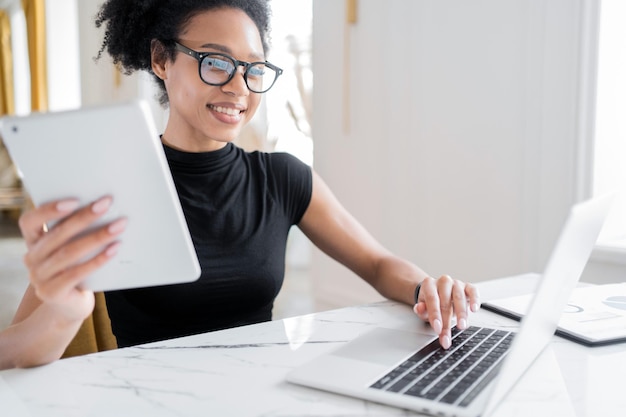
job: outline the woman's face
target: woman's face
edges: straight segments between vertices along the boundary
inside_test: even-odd
[[[200,79],[197,60],[178,51],[175,60],[165,62],[160,65],[153,62],[155,73],[163,79],[168,93],[170,113],[168,123],[163,136],[164,142],[173,147],[192,152],[209,151],[219,149],[239,135],[244,125],[252,118],[260,103],[261,95],[248,90],[243,75],[244,67],[239,67],[233,79],[223,86],[215,86],[207,85]],[[176,41],[197,52],[218,52],[227,54],[238,60],[249,62],[265,60],[261,37],[255,24],[242,10],[229,8],[199,12],[187,24]]]

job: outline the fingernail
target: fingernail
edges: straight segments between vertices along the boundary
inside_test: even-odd
[[[108,210],[111,205],[112,201],[113,200],[109,197],[105,197],[95,202],[92,206],[92,211],[95,213],[99,214],[104,212]]]
[[[435,333],[440,334],[442,330],[442,324],[440,320],[436,319],[435,319],[433,323],[433,331],[434,329]]]
[[[106,256],[111,257],[115,256],[118,252],[120,244],[120,242],[115,242],[107,248],[105,252]]]
[[[467,323],[466,319],[462,318],[460,319],[459,319],[457,327],[462,330],[463,330],[467,328]]]
[[[449,336],[444,336],[442,342],[441,341],[441,345],[444,349],[448,349],[451,345],[451,340]]]
[[[73,211],[78,208],[80,203],[76,200],[66,200],[58,203],[57,203],[56,207],[57,211],[64,212],[68,212]]]
[[[480,308],[480,305],[478,303],[474,303],[473,305],[472,303],[472,310],[473,312],[477,312]]]
[[[108,232],[111,234],[116,234],[122,232],[126,227],[127,223],[127,219],[125,218],[120,218],[108,226]]]

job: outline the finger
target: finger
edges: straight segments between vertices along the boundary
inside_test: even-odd
[[[438,334],[440,334],[442,327],[442,320],[440,312],[440,301],[437,287],[436,280],[431,277],[427,277],[422,282],[421,288],[418,301],[418,311],[420,311],[428,317],[426,317],[434,331]]]
[[[39,298],[44,301],[51,301],[61,299],[74,290],[80,285],[87,276],[111,260],[117,253],[121,243],[116,241],[109,245],[96,255],[87,261],[74,265],[62,271],[44,285],[37,287],[36,293]]]
[[[111,197],[106,196],[76,211],[71,215],[64,218],[43,237],[36,241],[27,255],[25,260],[28,265],[38,265],[44,260],[51,256],[52,253],[79,234],[83,232],[99,218],[103,216],[109,208],[112,202]]]
[[[465,284],[465,294],[467,301],[468,299],[469,306],[472,312],[477,312],[480,308],[481,301],[480,300],[480,296],[478,288],[471,284]]]
[[[109,244],[120,234],[125,230],[127,223],[127,218],[121,218],[105,226],[99,228],[85,235],[66,244],[60,248],[38,266],[37,271],[42,276],[54,276],[76,264],[80,263],[90,255],[99,250],[105,245]]]
[[[35,209],[28,211],[21,215],[18,222],[22,235],[24,238],[27,246],[37,241],[43,233],[43,225],[53,221],[59,220],[66,216],[78,208],[79,204],[78,200],[72,199],[67,199],[44,204]]]
[[[467,328],[467,300],[465,290],[466,285],[462,282],[454,279],[454,283],[452,289],[453,312],[456,316],[457,322],[457,328],[462,330]]]
[[[439,336],[442,347],[447,348],[451,346],[451,326],[453,314],[453,309],[452,290],[454,285],[454,281],[449,275],[444,275],[437,280],[437,285],[440,307],[440,312],[442,319],[442,327]]]
[[[414,311],[422,320],[427,321],[428,319],[428,309],[427,311],[426,303],[422,301],[419,301],[413,308]]]

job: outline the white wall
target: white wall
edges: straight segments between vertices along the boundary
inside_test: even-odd
[[[78,18],[76,0],[46,0],[47,51],[48,89],[48,102],[50,111],[58,111],[78,108],[81,104],[81,86],[79,80],[80,76]]]
[[[162,130],[165,124],[166,114],[165,110],[160,106],[155,98],[155,88],[152,81],[147,74],[135,73],[129,76],[120,74],[105,51],[99,60],[94,59],[98,54],[102,44],[104,28],[95,28],[95,18],[102,3],[100,0],[77,0],[80,49],[81,83],[81,99],[84,106],[107,104],[139,98],[147,100],[150,105],[158,130]]]
[[[359,0],[359,22],[349,30],[350,112],[344,115],[344,1],[314,0],[314,114],[315,166],[345,205],[378,238],[393,251],[419,264],[433,275],[445,273],[472,281],[542,269],[571,203],[586,196],[585,173],[575,167],[586,167],[591,156],[583,144],[587,134],[586,109],[580,107],[589,75],[583,66],[587,26],[598,4],[593,0],[487,0],[434,2],[427,0]],[[103,37],[93,23],[99,0],[77,1],[80,38],[82,101],[86,105],[151,95],[142,79],[123,77],[121,86],[114,87],[114,70],[105,55],[96,65],[93,61]],[[312,273],[317,298],[328,308],[376,299],[378,295],[342,267],[318,252],[313,255]],[[618,280],[623,270],[600,259],[591,266],[590,281]],[[166,117],[153,101],[158,123]],[[344,116],[350,119],[350,132],[344,131]]]
[[[587,155],[580,143],[588,132],[580,117],[587,109],[578,106],[587,75],[581,66],[587,2],[583,0],[487,0],[434,2],[426,0],[359,0],[358,22],[346,31],[344,27],[344,2],[317,0],[314,4],[314,115],[315,167],[345,205],[378,239],[398,254],[417,263],[433,276],[446,273],[465,280],[475,281],[542,269],[570,205],[585,196],[575,167],[586,166]],[[346,270],[317,251],[313,258],[313,275],[317,296],[331,307],[376,299],[377,295]],[[349,113],[344,113],[343,50],[349,49]],[[350,132],[344,129],[345,116],[349,118]]]

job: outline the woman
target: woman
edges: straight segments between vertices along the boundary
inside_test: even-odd
[[[269,8],[266,0],[183,1],[179,2],[110,0],[103,5],[95,24],[106,26],[103,48],[129,72],[143,69],[152,73],[161,89],[161,103],[170,107],[169,120],[161,138],[202,268],[201,278],[192,284],[111,292],[106,294],[113,329],[120,346],[129,345],[270,320],[272,305],[282,283],[287,232],[295,224],[323,251],[355,272],[384,296],[414,306],[414,312],[431,324],[444,348],[450,347],[450,326],[454,315],[459,328],[467,327],[468,310],[477,311],[479,303],[476,287],[445,276],[435,280],[416,266],[388,252],[343,208],[320,177],[308,167],[286,154],[247,153],[231,144],[258,108],[262,93],[269,89],[282,71],[265,60],[269,27]],[[43,364],[58,359],[94,306],[94,294],[77,286],[90,273],[114,257],[127,221],[121,219],[80,237],[76,237],[107,211],[113,200],[104,197],[86,207],[78,207],[76,201],[66,200],[43,205],[21,216],[20,227],[29,249],[24,261],[30,273],[30,284],[11,326],[0,335],[0,368]],[[60,223],[46,234],[40,225],[59,219]],[[99,254],[86,261],[84,256],[95,251]]]

